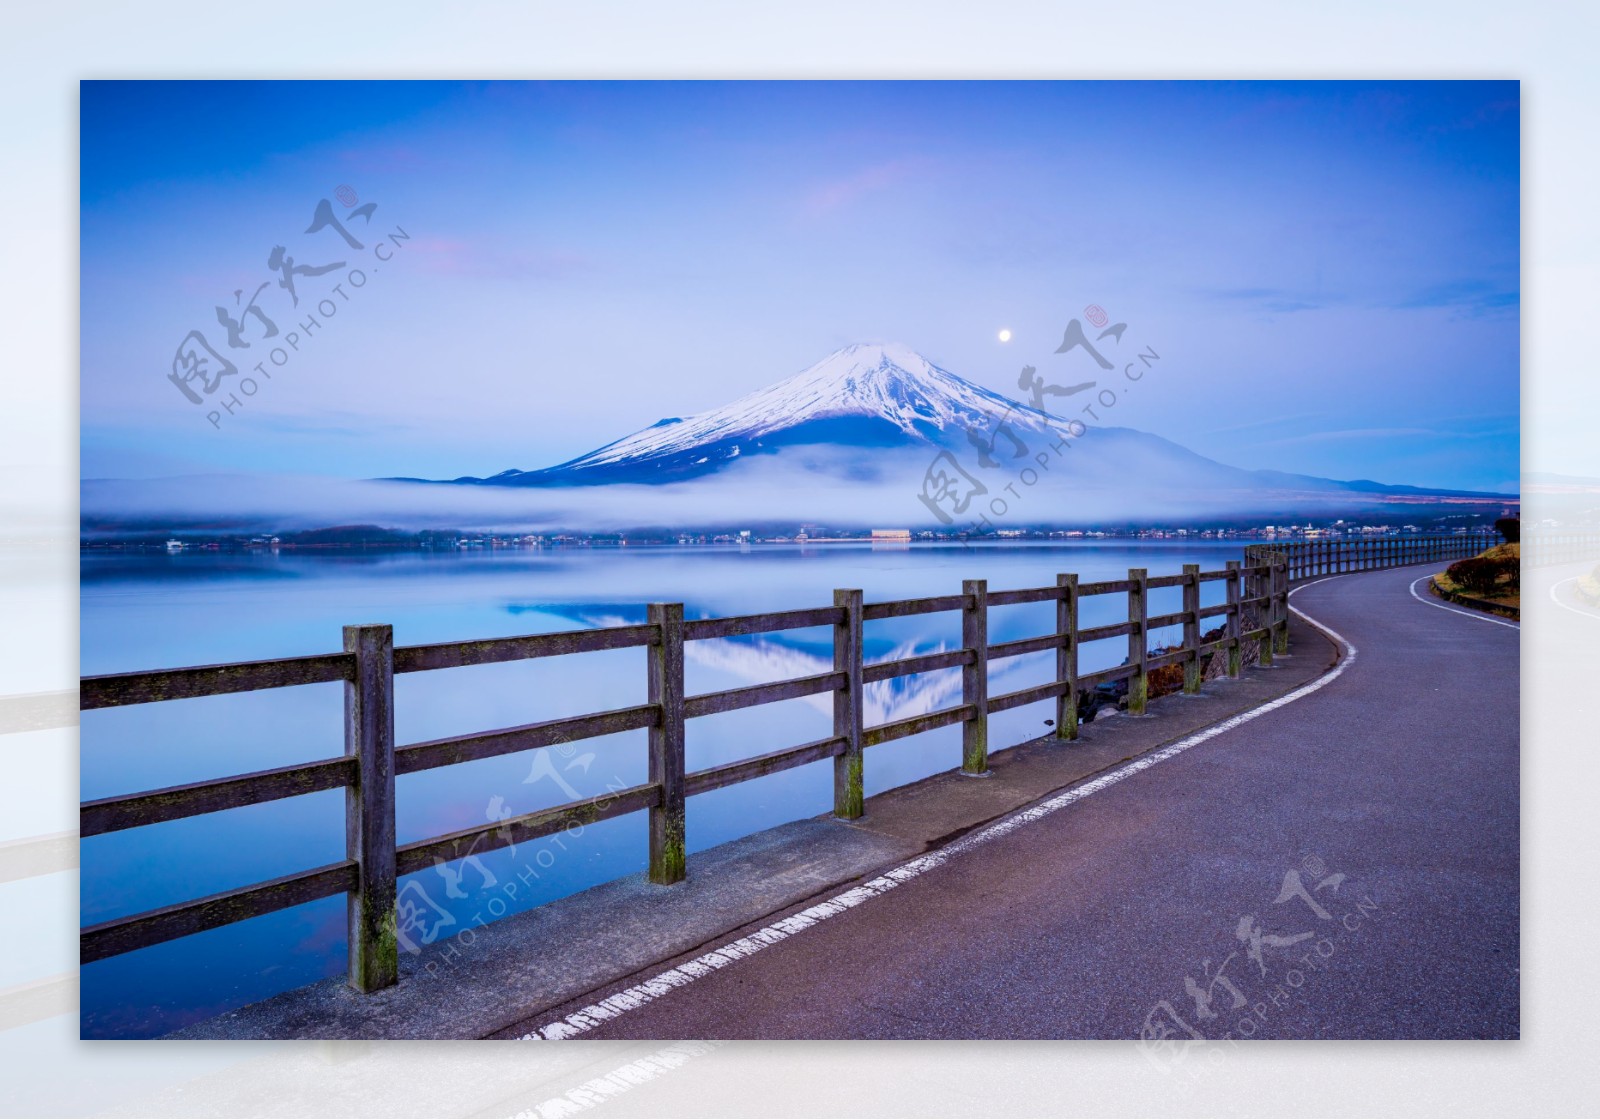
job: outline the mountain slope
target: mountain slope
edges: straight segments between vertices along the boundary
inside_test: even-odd
[[[946,450],[970,472],[988,454],[987,468],[1021,470],[1050,448],[1040,467],[1053,472],[1050,488],[1136,492],[1206,492],[1214,495],[1325,494],[1477,496],[1457,491],[1434,491],[1365,481],[1346,482],[1278,471],[1250,471],[1222,464],[1160,437],[1126,428],[1086,427],[1006,397],[951,373],[903,345],[857,344],[840,349],[804,371],[710,411],[687,417],[670,417],[564,463],[537,470],[509,470],[488,478],[461,477],[457,484],[536,488],[685,482],[720,474],[747,475],[758,458],[799,476],[823,475],[842,480],[917,479],[930,459]]]
[[[1015,428],[1066,438],[1081,427],[1009,399],[939,367],[905,346],[857,344],[840,350],[798,374],[711,411],[685,418],[669,417],[582,456],[540,471],[510,470],[486,479],[462,478],[456,482],[501,485],[571,485],[677,481],[713,473],[744,456],[803,446],[845,448],[859,451],[966,445],[968,429],[987,431],[1003,419]]]

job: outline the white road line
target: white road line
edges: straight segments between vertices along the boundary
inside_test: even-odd
[[[1424,604],[1470,618],[1520,630],[1520,625],[1509,621],[1491,616],[1482,612],[1469,611],[1447,606],[1419,595],[1416,589],[1418,583],[1432,576],[1423,576],[1412,582],[1410,589],[1411,596]]]
[[[1560,580],[1550,586],[1550,598],[1557,605],[1575,614],[1592,619],[1600,619],[1600,613],[1583,609],[1563,601],[1557,594],[1557,589],[1564,584],[1574,582],[1583,577],[1579,575]]]
[[[1327,673],[1285,695],[1133,761],[940,848],[903,863],[880,876],[675,967],[520,1037],[527,1040],[572,1038],[774,944],[882,894],[948,862],[953,857],[1012,832],[1226,732],[1316,692],[1340,677],[1356,659],[1358,649],[1340,634],[1291,606],[1292,611],[1343,648],[1343,655]],[[1324,579],[1292,589],[1291,595]]]
[[[642,1084],[647,1083],[725,1045],[721,1042],[684,1041],[667,1046],[641,1058],[618,1067],[606,1074],[590,1079],[559,1096],[547,1099],[530,1109],[524,1109],[514,1114],[511,1120],[531,1120],[543,1117],[568,1117],[595,1107]]]

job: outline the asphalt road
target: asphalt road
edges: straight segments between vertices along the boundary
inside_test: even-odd
[[[1412,585],[1431,569],[1413,567],[1333,578],[1296,589],[1292,603],[1356,650],[1320,688],[984,841],[977,839],[896,885],[739,958],[639,1001],[625,994],[678,961],[638,974],[542,1018],[586,1038],[1146,1038],[1158,1063],[1184,1060],[1176,1041],[1239,1039],[1517,1038],[1519,1034],[1519,630],[1514,624],[1441,606]],[[620,1013],[585,1018],[582,1008],[621,990]]]

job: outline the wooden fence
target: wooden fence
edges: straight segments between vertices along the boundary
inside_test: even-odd
[[[1261,557],[1276,556],[1284,559],[1291,580],[1296,580],[1422,563],[1436,562],[1444,564],[1476,555],[1500,541],[1499,533],[1475,533],[1440,535],[1413,534],[1366,538],[1315,540],[1290,540],[1246,547],[1247,561],[1252,563]]]
[[[864,604],[861,590],[836,590],[832,607],[686,621],[682,603],[651,603],[645,624],[395,648],[390,625],[347,626],[341,653],[82,678],[79,708],[87,710],[335,681],[344,681],[345,753],[340,757],[86,802],[80,808],[80,835],[88,837],[331,789],[345,789],[346,857],[337,862],[216,894],[90,925],[80,930],[80,957],[87,963],[334,895],[348,896],[349,984],[370,993],[398,980],[396,878],[436,865],[642,810],[649,814],[649,879],[672,884],[686,878],[686,798],[823,759],[834,760],[834,814],[850,820],[863,814],[863,750],[940,727],[962,725],[962,771],[979,775],[988,769],[988,714],[1054,699],[1056,736],[1067,741],[1078,737],[1077,697],[1103,683],[1127,679],[1129,712],[1145,712],[1151,669],[1182,664],[1185,693],[1200,691],[1202,657],[1221,653],[1230,677],[1241,673],[1244,643],[1256,642],[1261,665],[1287,650],[1289,581],[1334,563],[1320,541],[1250,547],[1246,560],[1212,572],[1186,564],[1181,574],[1151,578],[1145,569],[1130,569],[1126,579],[1080,584],[1075,574],[1059,575],[1054,586],[991,591],[984,580],[965,580],[960,594]],[[633,647],[647,652],[647,698],[642,705],[429,741],[395,745],[394,675]],[[644,784],[400,846],[395,841],[395,780],[398,775],[636,729],[647,730],[648,778]],[[697,695],[684,695],[684,643],[821,626],[834,630],[831,672]],[[833,697],[831,736],[691,773],[685,767],[685,722],[691,719],[825,692]],[[877,726],[863,726],[863,688],[869,683],[950,668],[962,669],[961,704]],[[961,613],[962,648],[890,661],[863,662],[863,628],[873,621],[944,612]],[[1027,603],[1055,603],[1055,631],[1040,636],[990,644],[988,609]],[[1000,695],[988,694],[988,666],[997,660],[1054,650],[1054,681]],[[1466,546],[1456,539],[1385,548],[1352,542],[1351,564],[1364,568],[1414,562],[1429,548],[1442,557]],[[1080,628],[1080,603],[1096,596],[1125,596],[1127,621]],[[1126,639],[1123,665],[1080,674],[1079,652],[1088,642]],[[1152,616],[1147,607],[1152,589],[1181,588],[1181,611]],[[1181,625],[1182,645],[1153,654],[1147,646],[1151,631]],[[1201,584],[1223,581],[1226,601],[1201,608]],[[1221,618],[1223,636],[1203,643],[1201,623]]]
[[[1526,534],[1521,541],[1521,555],[1524,567],[1537,567],[1600,560],[1600,530],[1570,530],[1566,531],[1545,529]]]

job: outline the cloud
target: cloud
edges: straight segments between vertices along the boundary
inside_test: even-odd
[[[1475,317],[1483,316],[1518,308],[1520,304],[1520,292],[1506,289],[1483,280],[1458,280],[1433,285],[1417,290],[1394,305],[1400,309],[1454,309]]]
[[[1342,300],[1317,293],[1310,293],[1280,288],[1252,287],[1210,288],[1195,289],[1195,294],[1215,300],[1253,305],[1258,309],[1273,313],[1288,313],[1322,309],[1339,304]]]
[[[574,250],[555,248],[523,248],[458,238],[434,236],[417,236],[404,247],[410,261],[420,259],[420,270],[437,275],[512,280],[535,279],[564,279],[592,269],[595,264],[593,259]]]
[[[1439,438],[1447,434],[1432,429],[1399,427],[1401,428],[1372,428],[1344,429],[1316,432],[1264,441],[1268,445],[1282,445],[1341,442],[1375,439],[1399,439],[1423,437]]]
[[[334,153],[334,158],[344,164],[368,174],[429,171],[437,167],[440,161],[437,154],[424,150],[417,145],[400,142],[376,142],[342,149]]]
[[[1320,417],[1321,413],[1297,413],[1276,417],[1249,421],[1221,427],[1206,429],[1203,434],[1219,435],[1280,426]]]
[[[927,160],[901,157],[864,168],[851,175],[827,181],[816,186],[809,192],[804,201],[804,210],[814,216],[820,216],[843,208],[863,197],[901,182],[927,169]]]

